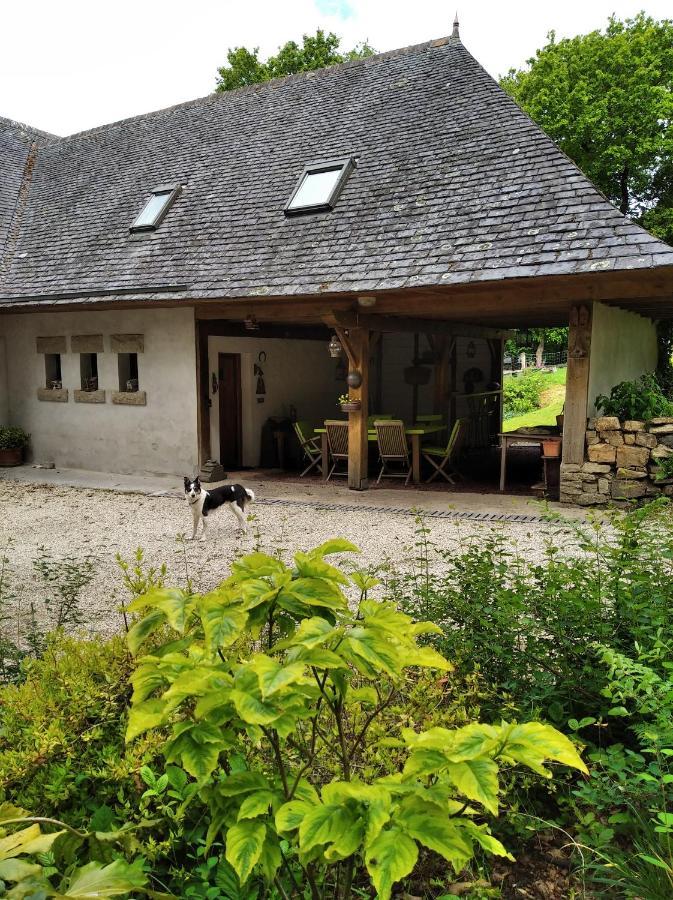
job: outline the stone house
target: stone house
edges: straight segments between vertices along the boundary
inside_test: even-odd
[[[424,411],[460,414],[465,380],[481,376],[477,391],[502,381],[502,342],[511,328],[571,325],[563,453],[568,475],[584,461],[586,421],[598,393],[656,367],[656,321],[673,313],[673,250],[620,214],[500,88],[462,45],[456,23],[452,36],[377,56],[204,98],[67,137],[58,137],[0,118],[0,419],[31,432],[33,458],[57,464],[125,473],[190,473],[214,458],[229,466],[257,464],[263,425],[270,416],[331,417],[346,371],[328,355],[331,336],[338,335],[361,384],[350,389],[361,409],[349,414],[349,485],[366,488],[367,418],[371,408],[407,417]],[[434,377],[409,388],[404,372],[429,366]]]

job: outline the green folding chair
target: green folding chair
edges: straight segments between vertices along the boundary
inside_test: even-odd
[[[434,480],[438,475],[442,475],[450,484],[455,484],[454,476],[459,475],[455,468],[454,462],[459,456],[463,446],[470,420],[463,418],[458,418],[454,424],[448,442],[444,447],[438,446],[423,446],[421,451],[424,459],[428,461],[435,470],[425,483],[429,483]]]
[[[304,455],[310,464],[302,471],[300,477],[304,477],[316,466],[319,473],[322,473],[321,456],[321,446],[319,438],[315,437],[307,437],[313,430],[307,421],[296,421],[294,424],[294,430]]]

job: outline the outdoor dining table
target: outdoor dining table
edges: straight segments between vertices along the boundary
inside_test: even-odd
[[[424,436],[438,433],[446,430],[446,424],[438,424],[416,425],[405,427],[405,434],[411,439],[412,461],[412,481],[417,484],[421,482],[420,471],[421,441]],[[325,481],[329,471],[329,452],[326,429],[318,426],[314,431],[321,436],[322,466],[322,476]],[[375,429],[369,429],[368,434],[368,442],[376,442],[377,438]]]
[[[538,443],[542,452],[542,443],[550,440],[551,438],[558,437],[558,432],[550,431],[545,433],[535,432],[531,433],[523,431],[513,431],[500,433],[501,447],[500,490],[502,493],[505,488],[506,474],[506,461],[508,448],[516,443],[521,445]]]

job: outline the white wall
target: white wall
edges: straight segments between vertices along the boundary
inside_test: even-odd
[[[151,309],[90,312],[36,313],[0,317],[0,332],[6,339],[9,394],[9,421],[31,433],[32,458],[39,462],[54,462],[56,466],[133,474],[152,473],[182,474],[198,471],[197,404],[194,315],[192,308],[186,309]],[[144,352],[138,354],[139,388],[146,392],[147,406],[112,405],[110,393],[119,389],[117,354],[109,351],[111,333],[144,334]],[[105,404],[74,403],[74,390],[80,388],[79,354],[71,352],[70,337],[74,334],[103,334],[105,351],[98,357],[99,387],[107,391]],[[45,386],[44,356],[36,352],[36,337],[67,336],[67,352],[62,357],[62,385],[69,390],[68,403],[38,401],[37,389]]]
[[[609,394],[612,387],[623,381],[636,379],[645,373],[653,372],[657,365],[657,340],[655,324],[649,319],[628,311],[595,302],[593,308],[588,396],[588,416],[595,413],[595,400],[598,394]]]
[[[7,375],[7,358],[6,341],[4,335],[0,334],[0,425],[5,425],[9,424],[9,401]]]
[[[210,394],[211,456],[219,460],[219,402],[217,394],[212,394],[212,374],[217,373],[218,353],[235,353],[241,355],[242,422],[243,439],[242,458],[243,466],[259,466],[262,427],[269,417],[289,417],[291,405],[295,407],[298,419],[305,419],[316,425],[329,417],[341,418],[342,414],[336,404],[339,395],[347,390],[344,381],[335,380],[336,362],[329,357],[325,341],[243,337],[211,337],[208,344],[209,366],[208,382]],[[261,351],[266,353],[266,361],[259,364],[263,370],[266,392],[263,403],[258,403],[256,395],[257,378],[254,374],[254,366]]]

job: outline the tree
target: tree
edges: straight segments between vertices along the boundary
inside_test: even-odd
[[[349,52],[340,52],[340,38],[332,32],[326,34],[319,28],[314,35],[303,35],[303,42],[301,47],[294,41],[289,41],[280,48],[275,56],[270,56],[265,63],[259,60],[259,47],[252,50],[239,46],[227,52],[228,65],[218,68],[217,92],[222,92],[284,76],[304,71],[309,71],[356,59],[372,56],[375,52],[366,41],[358,45]]]
[[[664,240],[673,242],[673,20],[656,21],[641,13],[623,22],[611,17],[604,32],[598,31],[557,42],[553,31],[548,36],[548,43],[520,70],[511,70],[500,84],[588,176],[615,205]]]

